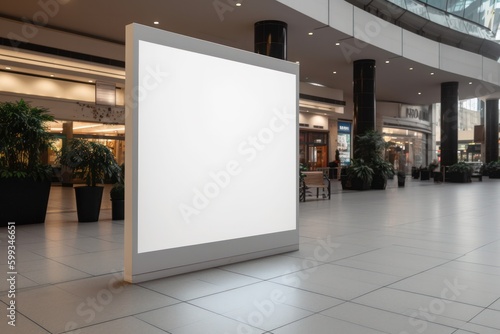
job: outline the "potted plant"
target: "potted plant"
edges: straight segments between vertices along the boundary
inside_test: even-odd
[[[371,188],[374,173],[373,169],[366,164],[363,159],[353,159],[351,164],[347,170],[347,176],[345,188],[347,189],[360,190],[367,190]]]
[[[72,168],[74,175],[81,178],[85,181],[86,186],[74,187],[75,191],[77,206],[78,222],[93,222],[98,221],[102,199],[103,187],[97,185],[104,182],[105,177],[119,179],[120,171],[120,167],[115,160],[114,156],[107,146],[96,142],[80,139],[73,139],[62,151],[59,160],[62,165]]]
[[[406,177],[405,172],[400,170],[400,171],[397,172],[398,182],[398,187],[404,187],[405,185],[405,181]]]
[[[496,178],[500,178],[500,160],[496,161],[492,161],[489,163],[484,167],[485,171],[485,175],[486,173],[488,175],[490,179]]]
[[[379,158],[379,159],[373,161],[371,166],[374,172],[371,188],[374,189],[385,189],[387,184],[387,180],[392,176],[394,176],[394,169],[393,165],[386,161]]]
[[[394,175],[394,171],[392,165],[388,162],[384,160],[384,155],[387,144],[380,133],[376,131],[367,131],[367,132],[356,137],[356,146],[354,154],[356,161],[356,167],[360,167],[358,163],[366,164],[371,169],[372,173],[371,181],[370,181],[372,189],[385,189],[389,177]]]
[[[112,204],[112,220],[123,220],[124,218],[125,187],[124,184],[124,163],[120,167],[121,171],[117,182],[113,186],[110,191],[110,197]]]
[[[471,182],[472,168],[471,166],[464,162],[458,162],[458,163],[451,165],[448,169],[447,174],[449,178],[450,182],[454,182],[463,183]]]
[[[44,223],[46,214],[51,183],[52,167],[42,162],[42,153],[52,146],[54,138],[45,123],[55,121],[46,108],[34,107],[22,100],[14,102],[0,102],[0,219],[0,226],[7,226],[8,222],[13,222],[20,224]]]

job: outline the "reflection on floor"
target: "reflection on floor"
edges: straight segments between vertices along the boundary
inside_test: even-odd
[[[95,223],[77,223],[72,188],[53,187],[46,224],[16,227],[17,286],[15,298],[9,297],[7,279],[0,280],[0,301],[1,307],[0,333],[215,333],[331,334],[390,333],[500,333],[500,181],[485,179],[468,184],[435,184],[431,181],[407,180],[406,187],[397,188],[395,179],[385,191],[341,192],[339,181],[331,181],[334,188],[331,200],[310,198],[300,205],[300,226],[301,246],[299,251],[134,285],[122,283],[124,221],[112,221],[109,200],[105,193],[100,221]],[[0,271],[7,277],[7,228],[0,228]],[[13,299],[16,304],[16,328],[9,325],[7,305]]]

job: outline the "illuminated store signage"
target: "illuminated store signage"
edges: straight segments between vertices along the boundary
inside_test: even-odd
[[[432,107],[426,106],[405,105],[401,105],[400,114],[400,118],[405,118],[430,122],[431,108]]]

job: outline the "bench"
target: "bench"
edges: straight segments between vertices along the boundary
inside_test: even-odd
[[[319,198],[319,190],[322,189],[323,191],[323,198],[327,198],[330,199],[331,195],[330,181],[323,171],[309,171],[305,172],[302,172],[303,176],[304,176],[301,180],[299,195],[300,197],[300,201],[305,201],[307,193],[310,193],[311,188],[316,188],[316,198]],[[325,195],[325,189],[327,193]]]
[[[479,181],[482,181],[482,173],[472,173],[471,176],[471,178],[478,178]]]

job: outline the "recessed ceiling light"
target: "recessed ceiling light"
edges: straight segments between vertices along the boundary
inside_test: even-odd
[[[431,71],[430,75],[434,75],[436,73],[432,72]]]
[[[93,83],[93,81],[92,80],[88,80],[89,83]]]
[[[51,73],[50,77],[54,77],[53,73],[52,75]]]
[[[308,35],[312,36],[313,34],[313,32],[309,32]]]
[[[337,72],[335,71],[333,71],[333,74],[337,74]]]
[[[469,85],[472,85],[472,82],[469,82]]]
[[[238,3],[237,1],[236,6],[238,6],[238,7],[242,5],[239,1]]]
[[[309,84],[314,86],[321,87],[327,87],[319,83],[313,82],[309,82]]]
[[[419,92],[418,91],[418,95],[421,95],[423,93]]]
[[[300,61],[297,61],[294,63],[299,64],[300,64]]]
[[[391,62],[388,60],[386,60],[385,63],[388,64]]]
[[[11,70],[11,67],[5,67],[6,70]]]
[[[159,25],[159,21],[155,21],[153,22],[155,25]]]
[[[340,42],[336,42],[335,45],[338,46],[340,45]]]
[[[410,71],[413,70],[413,67],[410,67],[409,69]]]

